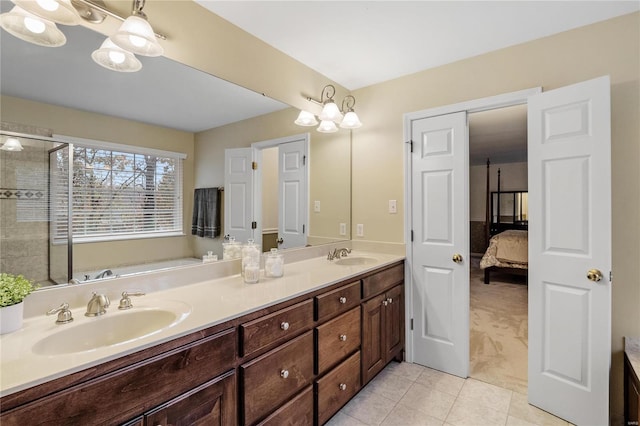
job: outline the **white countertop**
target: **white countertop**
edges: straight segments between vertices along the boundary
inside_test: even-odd
[[[26,318],[22,329],[13,333],[0,336],[0,395],[5,396],[28,388],[126,355],[238,317],[350,278],[371,270],[402,260],[404,256],[389,254],[355,251],[349,256],[368,256],[376,259],[375,263],[364,265],[337,265],[327,260],[325,256],[286,264],[283,278],[264,278],[263,274],[258,284],[245,284],[239,274],[156,291],[145,296],[132,298],[133,310],[154,307],[169,302],[180,302],[190,307],[190,313],[180,322],[155,334],[115,346],[103,347],[95,350],[63,355],[41,355],[34,352],[33,347],[39,340],[66,329],[80,326],[116,315],[124,315],[127,311],[117,310],[118,300],[112,300],[105,316],[89,318],[84,316],[85,307],[72,309],[74,320],[71,324],[55,325],[55,316],[40,315]]]

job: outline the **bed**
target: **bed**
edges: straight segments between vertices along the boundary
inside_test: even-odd
[[[484,272],[484,283],[489,285],[491,272],[499,269],[503,271],[527,276],[528,268],[528,222],[527,218],[528,196],[527,191],[501,191],[501,182],[500,169],[498,169],[498,180],[497,191],[490,192],[490,163],[487,159],[487,186],[485,235],[488,247],[480,262],[480,267]]]

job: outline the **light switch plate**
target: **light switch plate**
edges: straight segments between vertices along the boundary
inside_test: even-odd
[[[388,209],[390,214],[394,214],[397,213],[397,201],[395,200],[389,200],[389,204]]]
[[[342,236],[346,235],[346,223],[340,223],[339,226],[339,234]]]
[[[363,237],[364,235],[364,225],[362,224],[357,224],[356,229],[356,235],[359,237]]]
[[[314,212],[320,212],[320,202],[319,200],[315,200],[314,203]]]

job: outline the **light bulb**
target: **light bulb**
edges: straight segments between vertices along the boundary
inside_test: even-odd
[[[35,34],[42,34],[45,30],[45,24],[40,20],[35,18],[29,17],[25,17],[24,20],[25,27],[30,31]]]
[[[130,35],[129,38],[130,42],[135,46],[140,47],[144,47],[147,42],[144,38],[138,36],[132,35]]]
[[[60,6],[58,2],[54,0],[36,0],[37,4],[43,9],[50,12],[56,11],[59,7]]]
[[[109,51],[109,56],[110,60],[117,64],[122,64],[125,60],[125,54],[119,51],[115,51],[111,50],[113,51]]]

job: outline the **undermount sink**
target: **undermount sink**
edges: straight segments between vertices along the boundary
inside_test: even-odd
[[[60,330],[38,341],[33,347],[33,352],[39,355],[61,355],[93,351],[101,348],[119,345],[153,335],[176,325],[189,315],[191,309],[188,305],[178,302],[173,302],[164,307],[140,307],[136,306],[126,311],[118,311],[117,308],[108,310],[105,315],[95,318],[76,318],[75,322],[83,322],[76,324],[60,325]]]
[[[359,265],[364,265],[376,263],[378,260],[372,257],[358,256],[352,257],[343,257],[333,262],[338,265],[344,265],[348,266]]]

